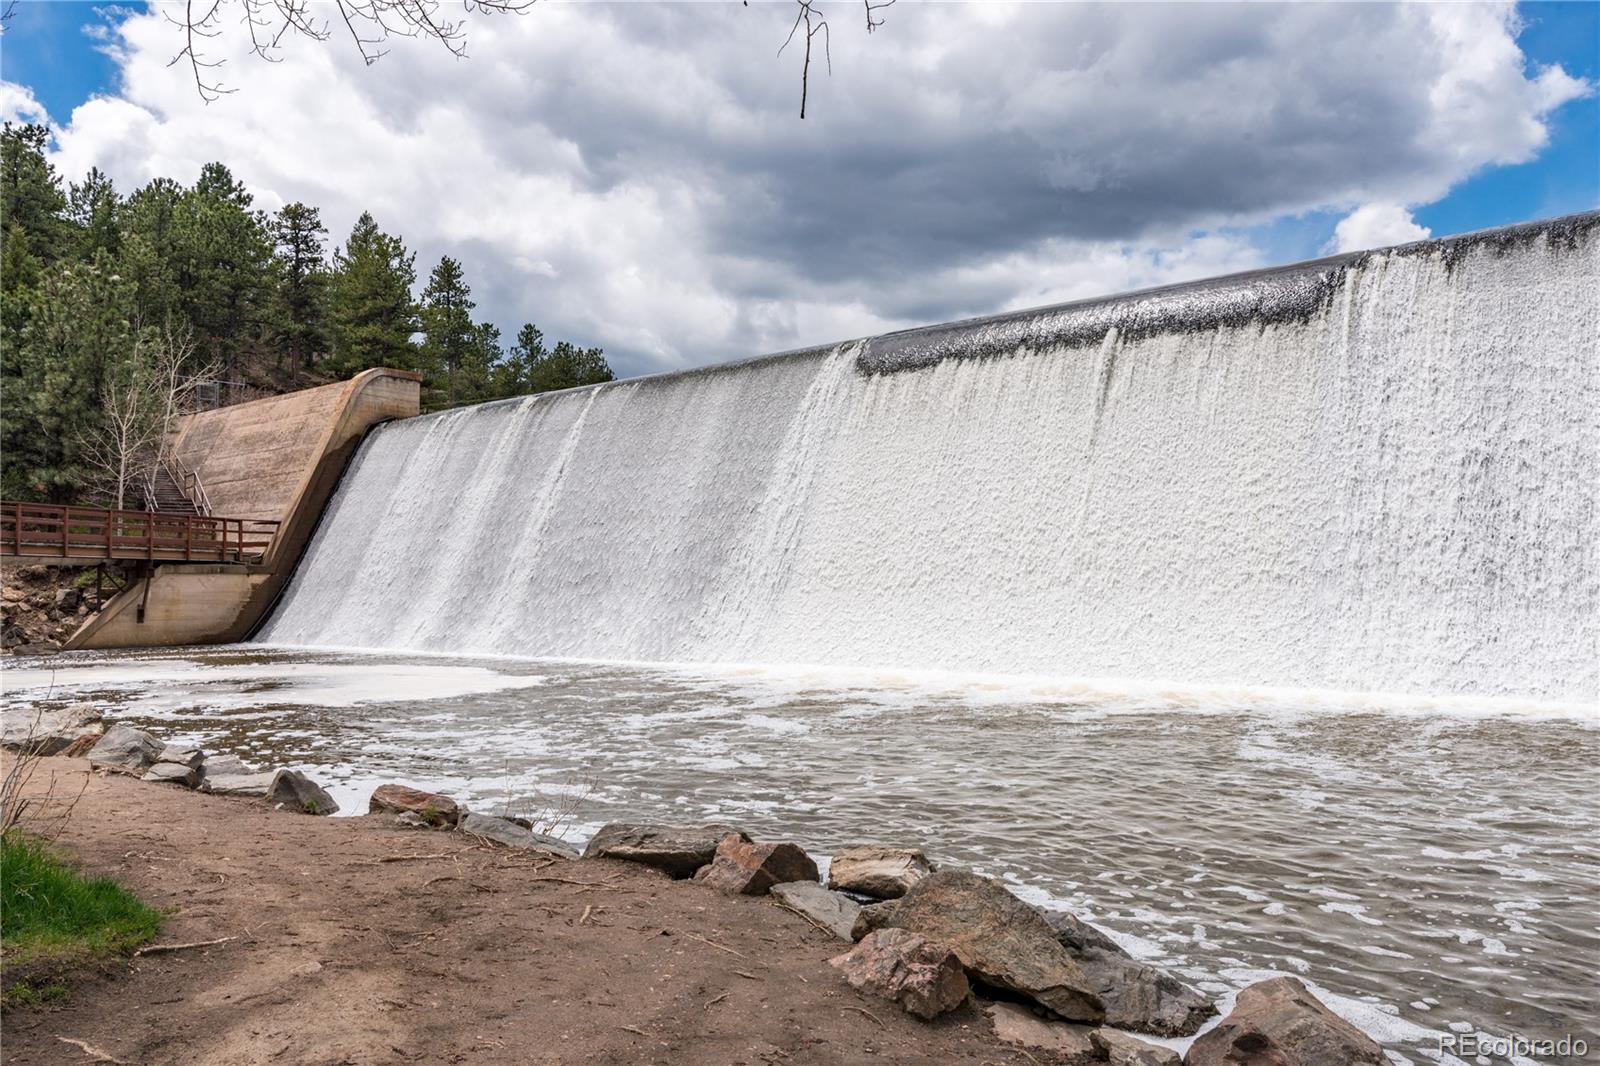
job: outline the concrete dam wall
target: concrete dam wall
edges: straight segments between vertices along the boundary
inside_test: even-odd
[[[282,644],[655,661],[805,663],[1592,702],[1600,695],[1600,567],[1595,518],[1600,472],[1600,215],[1595,214],[889,336],[737,364],[484,405],[381,426],[363,444],[262,640]]]

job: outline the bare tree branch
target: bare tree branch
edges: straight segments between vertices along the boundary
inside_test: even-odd
[[[208,0],[185,0],[180,17],[163,8],[167,19],[182,29],[185,44],[169,65],[187,62],[193,74],[198,93],[208,104],[234,89],[224,87],[212,72],[224,62],[206,57],[204,44],[222,34],[224,10],[237,9],[253,55],[268,62],[279,62],[287,40],[295,36],[321,43],[330,40],[332,20],[314,17],[310,0]],[[386,54],[385,42],[396,36],[436,39],[456,57],[466,57],[466,19],[441,18],[444,0],[333,0],[338,14],[365,65],[372,65]],[[536,0],[460,0],[464,14],[521,14],[530,8]]]

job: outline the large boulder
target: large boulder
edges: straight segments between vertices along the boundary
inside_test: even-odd
[[[369,799],[369,813],[414,813],[430,825],[438,827],[451,827],[457,824],[462,812],[460,806],[450,797],[397,784],[384,784],[375,790]]]
[[[1078,964],[1104,1005],[1106,1025],[1159,1036],[1185,1036],[1194,1034],[1217,1011],[1210,1000],[1165,971],[1132,958],[1099,929],[1066,912],[1045,910],[1042,914],[1058,941]]]
[[[166,746],[149,734],[122,724],[117,724],[110,727],[89,752],[88,757],[93,768],[141,776],[158,761]]]
[[[101,714],[93,705],[79,703],[55,710],[18,710],[7,713],[0,725],[0,747],[48,756],[62,754],[75,744],[82,745],[87,737],[91,747],[105,733],[105,727]]]
[[[910,1014],[929,1020],[961,1005],[969,994],[969,985],[960,960],[948,947],[922,935],[905,930],[892,928],[877,931],[866,937],[848,952],[829,960],[854,988],[895,1002]]]
[[[1102,1054],[1110,1066],[1181,1066],[1181,1056],[1170,1048],[1152,1044],[1117,1030],[1103,1028],[1090,1032],[1090,1040]]]
[[[1057,939],[1039,912],[1009,892],[997,881],[965,871],[939,871],[918,882],[896,903],[892,925],[920,933],[947,944],[959,956],[971,975],[982,983],[1026,995],[1068,1021],[1101,1022],[1105,1009],[1095,987]]]
[[[1368,1036],[1332,1012],[1294,978],[1285,976],[1252,984],[1239,993],[1234,1009],[1218,1025],[1195,1040],[1184,1059],[1186,1066],[1382,1066],[1388,1061],[1379,1046]]]
[[[695,874],[695,879],[724,892],[735,895],[764,895],[776,884],[800,881],[817,881],[820,875],[816,863],[797,845],[790,843],[754,843],[740,835],[730,835],[721,841],[714,852],[713,861]]]
[[[266,791],[265,800],[276,807],[316,815],[332,815],[338,811],[339,807],[329,794],[299,771],[284,768],[277,770],[272,776]]]
[[[813,881],[797,881],[773,885],[769,894],[783,905],[803,915],[820,927],[847,941],[855,939],[852,935],[854,924],[861,909],[861,905],[839,892],[833,891]]]
[[[204,759],[200,768],[202,780],[212,777],[249,774],[255,771],[234,754],[209,754]]]
[[[237,773],[207,773],[203,775],[199,787],[199,791],[217,795],[254,798],[264,798],[273,786],[278,775],[273,771]]]
[[[833,856],[829,868],[829,885],[834,888],[884,900],[900,898],[916,883],[934,871],[921,849],[872,846],[856,846],[842,849]]]
[[[458,831],[464,832],[509,846],[545,851],[569,858],[578,858],[578,851],[570,845],[554,837],[533,832],[530,828],[516,820],[469,812],[462,816],[456,827]]]
[[[996,1038],[1002,1042],[1042,1053],[1042,1060],[1060,1066],[1098,1066],[1105,1060],[1091,1038],[1092,1031],[1087,1027],[1041,1018],[1023,1005],[1007,1002],[992,1002],[985,1007],[985,1013],[989,1016]]]
[[[736,828],[722,824],[692,825],[637,823],[609,823],[601,828],[589,842],[583,853],[583,858],[609,858],[633,862],[657,868],[678,879],[691,877],[699,868],[711,862],[721,841],[730,835],[749,840]]]

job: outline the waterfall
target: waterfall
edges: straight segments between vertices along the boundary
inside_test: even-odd
[[[804,663],[1589,701],[1600,697],[1600,414],[1600,214],[1589,215],[1119,297],[880,337],[840,346],[449,411],[379,427],[360,448],[279,607],[257,639],[282,644],[655,661]]]

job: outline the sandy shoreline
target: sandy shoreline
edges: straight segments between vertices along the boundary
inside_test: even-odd
[[[466,835],[398,829],[391,818],[315,818],[114,775],[89,774],[87,789],[58,843],[93,873],[112,877],[171,915],[159,941],[172,944],[235,937],[217,946],[147,957],[72,981],[72,994],[58,1004],[7,1011],[2,1052],[6,1063],[83,1063],[94,1061],[60,1037],[84,1042],[129,1063],[687,1063],[1027,1062],[1029,1057],[996,1041],[983,1014],[969,1005],[929,1024],[851,989],[826,961],[849,947],[765,898],[733,897],[632,864],[600,860],[572,861],[476,844]],[[75,793],[85,760],[47,759],[39,780],[55,772]]]

